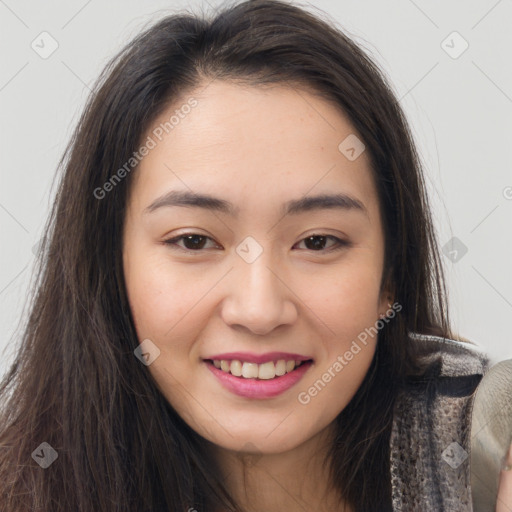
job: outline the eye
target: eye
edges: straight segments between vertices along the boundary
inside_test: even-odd
[[[304,242],[307,250],[311,250],[317,252],[326,251],[337,250],[341,249],[350,245],[351,244],[347,241],[339,238],[332,235],[324,235],[320,234],[318,235],[314,234],[307,237],[300,241],[299,245]],[[333,244],[327,247],[326,246],[329,241],[333,242]]]
[[[314,234],[307,237],[300,241],[297,245],[304,243],[306,250],[310,250],[316,252],[324,252],[338,250],[351,245],[350,242],[331,235]],[[165,244],[171,246],[172,248],[177,247],[189,252],[199,252],[203,250],[209,241],[214,241],[209,236],[194,233],[187,233],[164,241]],[[220,248],[215,244],[214,248]],[[183,241],[183,245],[180,244],[181,241]],[[331,245],[327,244],[331,241]]]
[[[209,236],[202,235],[195,233],[186,233],[184,234],[164,241],[165,244],[172,246],[176,246],[188,251],[193,251],[197,252],[205,248],[206,242],[209,240],[213,240]],[[177,243],[183,239],[183,246]]]

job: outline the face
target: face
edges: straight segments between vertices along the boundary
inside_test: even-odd
[[[204,90],[198,89],[161,115],[148,134],[156,143],[134,172],[127,209],[123,243],[124,270],[129,301],[139,340],[150,354],[158,355],[147,367],[162,394],[193,430],[219,447],[237,451],[249,446],[262,453],[278,453],[300,446],[327,429],[352,398],[365,377],[375,351],[377,336],[363,336],[389,308],[390,296],[379,288],[383,271],[384,241],[377,194],[367,153],[354,144],[355,129],[337,108],[312,94],[284,86],[261,88],[214,81]],[[191,96],[198,102],[167,133],[160,128]]]

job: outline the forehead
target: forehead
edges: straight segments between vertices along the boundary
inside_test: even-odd
[[[136,196],[147,205],[157,196],[173,188],[198,192],[206,192],[227,197],[241,206],[268,203],[279,203],[306,195],[309,191],[317,193],[342,192],[358,197],[371,209],[371,203],[376,203],[377,199],[368,155],[365,150],[356,158],[349,159],[344,151],[344,141],[360,139],[348,119],[339,108],[306,90],[284,85],[265,87],[243,85],[215,80],[184,95],[164,111],[153,123],[143,139],[152,138],[155,144],[142,161],[134,176],[133,190]],[[195,103],[191,109],[183,106]]]

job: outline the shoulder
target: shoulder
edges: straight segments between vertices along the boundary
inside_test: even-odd
[[[390,443],[390,456],[393,500],[394,510],[424,509],[429,510],[471,510],[470,476],[468,455],[470,451],[472,398],[479,384],[489,367],[489,357],[474,343],[420,334],[411,334],[409,343],[413,343],[422,370],[419,374],[409,375],[396,399]]]
[[[410,342],[414,344],[421,364],[428,368],[427,374],[436,374],[440,377],[449,377],[454,378],[468,376],[483,376],[489,368],[489,358],[483,349],[476,344],[468,340],[462,341],[435,336],[415,333],[410,333]],[[439,371],[431,373],[434,366]]]

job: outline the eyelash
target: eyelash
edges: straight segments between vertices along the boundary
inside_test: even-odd
[[[312,234],[302,239],[299,243],[309,238],[322,237],[333,240],[337,243],[335,246],[325,249],[317,250],[305,249],[315,253],[324,253],[337,251],[352,245],[348,240],[344,240],[332,235],[320,234]],[[195,236],[212,240],[212,238],[207,236],[196,233],[185,233],[183,234],[164,241],[162,242],[167,245],[172,249],[181,250],[189,254],[198,254],[208,249],[199,249],[195,250],[189,249],[180,246],[175,243],[189,236]]]

